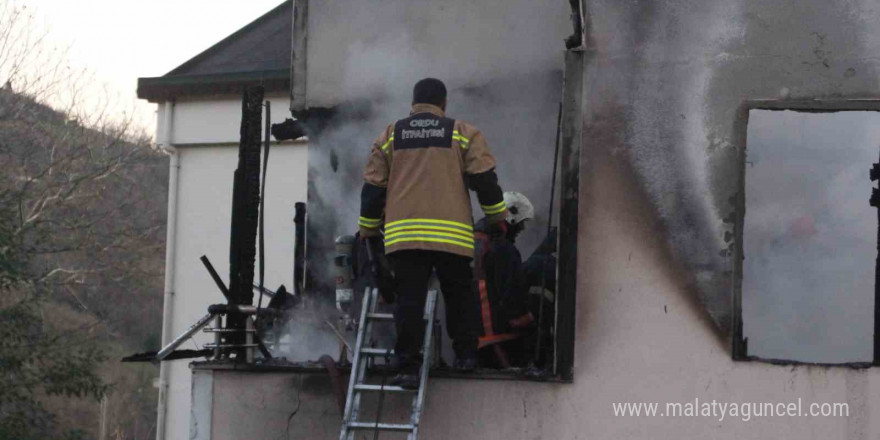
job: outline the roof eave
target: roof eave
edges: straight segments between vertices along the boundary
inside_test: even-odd
[[[290,69],[277,70],[200,75],[168,75],[160,77],[138,78],[137,97],[154,103],[166,101],[186,96],[236,95],[241,93],[247,87],[259,85],[264,86],[267,92],[290,91]]]

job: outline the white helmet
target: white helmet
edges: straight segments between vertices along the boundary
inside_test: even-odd
[[[527,197],[518,192],[509,191],[503,193],[503,198],[508,210],[508,214],[506,220],[511,224],[518,224],[525,220],[534,219],[534,207]]]

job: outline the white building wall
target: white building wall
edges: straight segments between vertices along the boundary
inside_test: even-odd
[[[716,439],[867,440],[880,438],[880,425],[874,416],[880,406],[880,369],[856,370],[843,367],[785,366],[731,360],[729,342],[716,337],[706,313],[698,307],[670,260],[649,205],[624,170],[622,158],[600,146],[585,153],[582,184],[575,376],[572,384],[479,380],[431,379],[419,437],[426,440]],[[327,376],[213,370],[211,440],[272,439],[337,439],[340,417]],[[724,417],[615,416],[613,403],[658,403],[663,413],[667,402],[683,404],[697,400],[702,403],[796,403],[800,399],[805,412],[811,403],[847,403],[849,417]],[[401,423],[409,415],[409,397],[389,395],[384,402],[383,420]],[[365,420],[373,417],[376,406],[372,401],[363,405]]]
[[[424,440],[718,439],[864,440],[880,438],[880,425],[874,416],[880,406],[880,370],[853,370],[845,367],[781,366],[731,360],[729,342],[716,337],[705,311],[699,308],[671,262],[646,200],[621,168],[622,160],[600,146],[586,155],[582,184],[575,376],[572,384],[479,380],[431,379],[419,437]],[[260,373],[214,370],[211,394],[210,438],[214,440],[271,439],[337,439],[341,418],[326,374]],[[805,412],[811,403],[847,403],[849,417],[734,417],[706,416],[678,417],[614,416],[614,403],[660,403],[658,413],[666,410],[665,403],[685,403],[697,400],[702,403],[801,403]],[[401,423],[409,416],[409,396],[388,395],[383,405],[383,420]],[[375,401],[363,403],[365,421],[374,416]]]
[[[591,1],[598,53],[585,81],[592,113],[585,117],[590,129],[584,143],[579,244],[575,378],[573,384],[453,380],[432,380],[423,421],[422,439],[638,439],[642,438],[753,439],[879,439],[880,423],[874,415],[880,407],[880,370],[838,367],[786,366],[731,361],[729,341],[718,338],[686,275],[693,263],[670,255],[658,209],[669,223],[691,227],[678,216],[719,220],[734,209],[727,203],[736,180],[723,174],[736,157],[728,155],[736,138],[734,113],[743,99],[781,97],[877,96],[878,10],[870,0],[841,2],[736,0],[645,2]],[[371,85],[394,84],[398,77],[383,74],[387,57],[363,55],[369,47],[390,47],[391,56],[405,55],[406,66],[421,66],[422,57],[408,50],[406,34],[387,32],[393,26],[406,26],[415,36],[426,22],[419,17],[450,17],[430,23],[458,25],[457,18],[443,14],[461,13],[467,2],[433,2],[438,14],[416,13],[410,7],[391,10],[400,17],[379,14],[373,6],[314,1],[309,40],[309,104],[330,105]],[[233,391],[214,394],[214,438],[335,439],[340,417],[327,404],[313,405],[306,397],[317,394],[314,379],[224,372]],[[850,417],[726,417],[616,417],[612,405],[621,402],[645,403],[688,402],[694,401],[790,403],[847,403]],[[718,244],[721,234],[710,228],[682,246]],[[485,34],[504,29],[503,25],[483,27],[484,34],[461,33],[468,48],[495,47],[472,44]],[[339,67],[348,65],[355,72],[368,72],[375,81],[349,81]],[[175,427],[189,416],[187,404],[168,408]],[[676,203],[676,188],[693,188],[700,197]],[[354,32],[350,21],[360,17],[376,35]],[[641,187],[654,170],[659,178],[649,188]],[[710,189],[705,181],[715,172],[722,174]],[[399,417],[406,407],[386,404]],[[641,158],[634,172],[628,154]],[[473,62],[504,55],[501,49]],[[683,168],[664,181],[673,164]],[[527,58],[514,44],[508,53]],[[321,396],[329,402],[334,396],[324,387]],[[429,40],[448,46],[451,42],[437,38]],[[386,27],[377,17],[388,18]]]
[[[223,279],[228,283],[229,252],[233,174],[237,165],[241,102],[238,98],[178,102],[174,107],[171,141],[179,156],[178,205],[176,218],[177,228],[176,241],[173,245],[175,254],[171,335],[179,335],[206,313],[207,305],[226,302],[198,258],[206,254]],[[281,283],[292,291],[294,234],[294,203],[306,201],[307,147],[305,142],[273,143],[270,151],[265,203],[266,271],[265,286],[274,291]],[[166,439],[183,439],[189,436],[191,374],[186,359],[166,363],[170,367],[166,415]],[[272,121],[278,123],[288,116],[289,98],[283,97],[269,97],[273,110]],[[200,333],[180,348],[197,349],[209,341],[211,335]],[[164,121],[164,108],[159,115],[159,121]],[[160,123],[159,134],[165,128]]]
[[[238,142],[240,138],[240,127],[242,103],[240,97],[236,98],[187,100],[177,102],[173,117],[174,135],[173,142],[177,145]],[[290,118],[289,105],[289,98],[285,95],[267,97],[271,104],[272,122],[276,123],[283,122],[285,118]]]

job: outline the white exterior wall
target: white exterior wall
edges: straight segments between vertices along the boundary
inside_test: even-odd
[[[584,152],[581,209],[575,376],[572,384],[477,380],[431,379],[419,439],[440,440],[710,439],[874,440],[880,437],[880,423],[872,416],[880,406],[880,370],[856,370],[840,367],[781,366],[731,360],[729,342],[716,338],[711,323],[669,261],[662,238],[657,235],[649,205],[630,178],[621,172],[623,160],[601,147]],[[337,439],[340,417],[327,376],[315,374],[301,376],[290,373],[257,373],[214,370],[211,394],[211,433],[201,432],[202,437],[214,440],[271,439]],[[850,417],[752,417],[748,421],[727,416],[722,422],[714,417],[615,417],[612,404],[616,402],[658,402],[662,413],[666,402],[691,403],[698,398],[700,402],[738,403],[749,402],[787,403],[801,401],[806,412],[810,403],[847,403]],[[408,397],[389,395],[384,403],[383,420],[401,423],[408,415]],[[364,403],[364,418],[373,417],[375,403]]]
[[[421,434],[422,439],[814,439],[880,439],[880,422],[873,416],[880,407],[880,369],[856,370],[843,367],[787,366],[731,361],[729,340],[719,339],[689,280],[706,262],[687,260],[686,250],[714,257],[723,243],[721,220],[731,212],[728,199],[736,190],[736,153],[735,112],[743,99],[789,97],[876,97],[880,16],[873,0],[839,2],[779,0],[724,0],[648,2],[591,1],[597,52],[585,78],[585,94],[592,111],[584,115],[586,124],[581,183],[575,375],[573,384],[461,380],[431,380]],[[330,388],[315,386],[322,376],[215,372],[213,407],[214,439],[336,439],[340,415],[334,413]],[[346,8],[347,2],[312,2],[314,23],[310,24],[309,105],[331,105],[373,83],[350,81],[349,88],[339,66],[346,64],[370,73],[378,86],[398,80],[369,65],[371,61],[393,70],[383,57],[361,55],[383,38],[352,31],[356,17],[392,40],[387,46],[397,49],[409,41],[381,22],[409,27],[414,35],[429,22],[422,17],[450,17],[430,24],[448,23],[454,36],[455,16],[476,2],[433,2],[426,8],[447,9],[434,15],[399,6],[385,15],[373,3]],[[849,417],[753,417],[747,421],[734,417],[615,417],[612,405],[617,402],[650,403],[683,403],[695,401],[731,403],[802,403],[847,403]],[[462,34],[461,48],[498,47],[473,44],[481,35]],[[511,43],[509,52],[488,53],[486,60],[509,53],[528,58]],[[405,415],[406,407],[386,403],[389,412]],[[482,28],[488,35],[505,29],[502,25]],[[727,294],[708,297],[721,306]],[[661,236],[665,219],[672,236]],[[678,245],[678,255],[671,254],[669,240]],[[449,46],[452,42],[438,38],[430,40]],[[545,29],[562,29],[543,21]]]
[[[174,271],[171,337],[179,335],[206,313],[207,305],[226,302],[198,258],[206,254],[223,279],[228,283],[229,250],[233,173],[237,166],[241,103],[239,98],[178,102],[174,108],[171,141],[180,156],[177,215],[175,220],[177,227],[176,241],[173,245],[176,254]],[[307,145],[303,142],[273,143],[270,151],[265,200],[266,271],[265,286],[273,291],[282,283],[292,291],[294,234],[294,203],[306,201],[307,160]],[[183,439],[189,436],[191,375],[188,359],[165,363],[170,367],[166,415],[166,439]],[[277,123],[289,116],[289,97],[268,97],[272,104],[272,122]],[[209,341],[211,335],[200,333],[180,348],[196,349]],[[164,124],[164,106],[160,106],[158,139],[162,139]]]

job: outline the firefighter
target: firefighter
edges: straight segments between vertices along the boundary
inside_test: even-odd
[[[425,324],[423,318],[428,284],[432,271],[436,272],[446,304],[447,328],[456,357],[453,367],[462,371],[475,369],[478,339],[480,333],[478,305],[471,289],[473,276],[470,265],[474,251],[473,217],[468,189],[475,191],[490,229],[503,235],[507,210],[495,171],[495,160],[482,133],[471,124],[445,117],[446,87],[439,79],[427,78],[415,83],[410,115],[389,125],[373,143],[364,174],[359,224],[361,236],[369,240],[377,240],[383,227],[385,251],[395,274],[397,300],[394,314],[397,332],[395,360],[400,372],[391,382],[397,386],[417,389]]]
[[[529,308],[528,287],[527,277],[521,255],[515,244],[516,238],[525,228],[527,221],[534,217],[534,209],[528,198],[517,192],[504,192],[504,199],[509,212],[506,218],[506,234],[499,234],[488,230],[482,219],[477,225],[474,271],[476,294],[479,298],[482,332],[479,341],[479,358],[481,367],[506,368],[524,365],[532,359],[524,344],[523,337],[533,331],[535,319]]]

